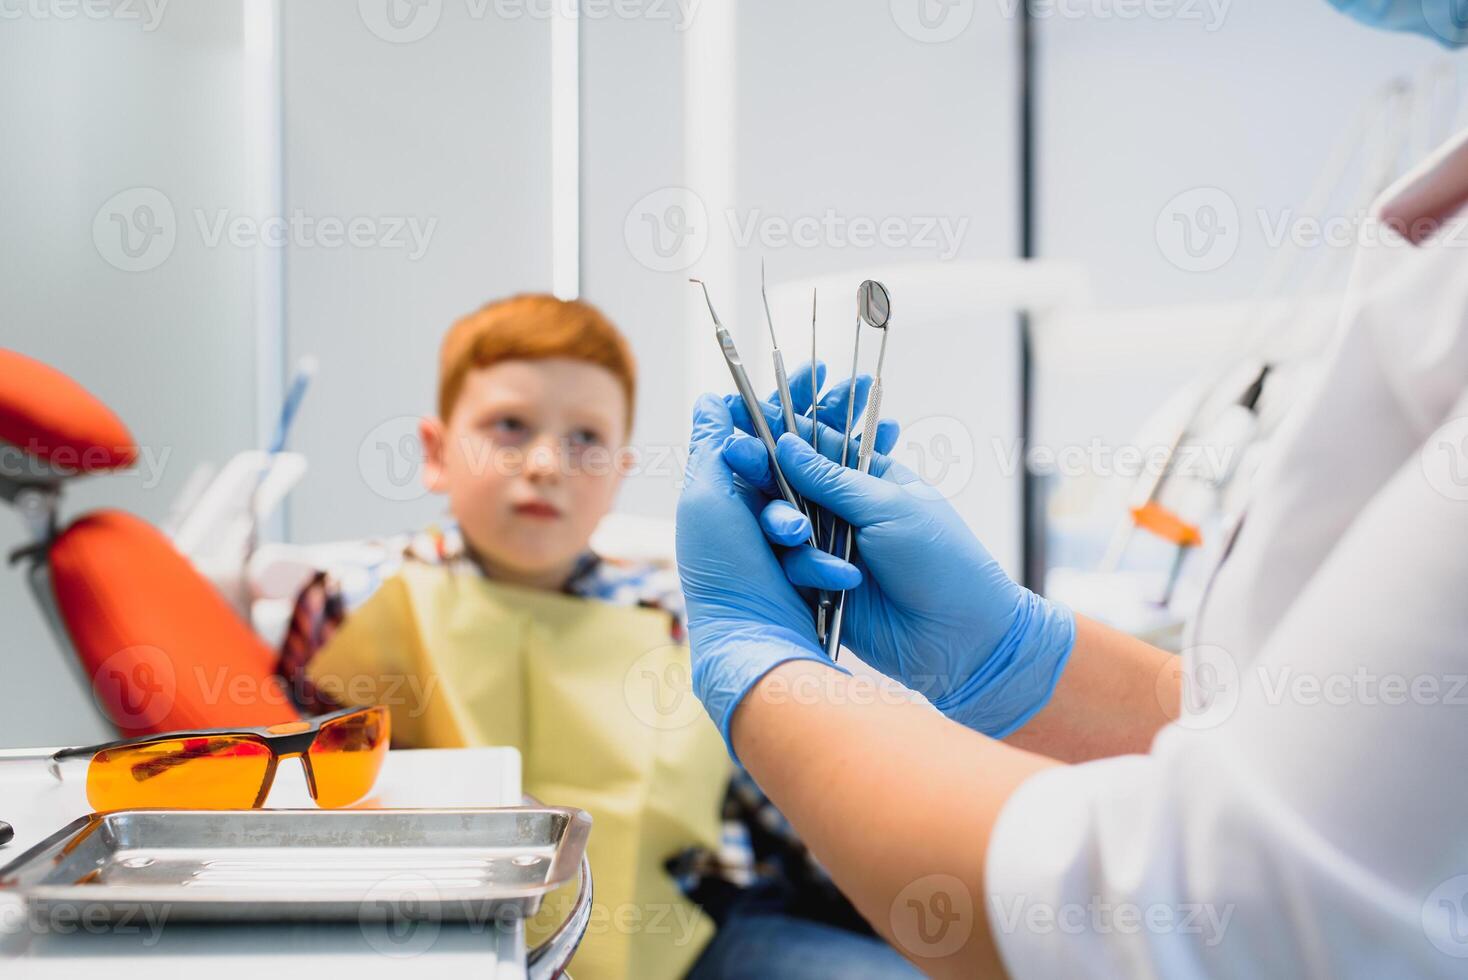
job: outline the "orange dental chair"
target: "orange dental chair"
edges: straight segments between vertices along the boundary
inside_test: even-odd
[[[273,670],[277,657],[161,532],[137,517],[113,509],[91,512],[60,528],[57,516],[64,483],[79,476],[128,468],[139,452],[130,432],[112,411],[63,373],[16,352],[0,349],[0,497],[18,511],[27,526],[29,543],[9,555],[9,565],[24,565],[26,578],[63,651],[72,658],[98,706],[123,736],[227,726],[264,726],[299,719],[288,692]]]

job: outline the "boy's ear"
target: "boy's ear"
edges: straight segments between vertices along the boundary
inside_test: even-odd
[[[446,493],[445,465],[446,439],[444,423],[435,416],[425,416],[419,420],[419,434],[423,455],[423,464],[421,474],[421,480],[426,489],[435,493]]]

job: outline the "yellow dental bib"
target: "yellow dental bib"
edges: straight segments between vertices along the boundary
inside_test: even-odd
[[[309,678],[330,698],[344,704],[381,703],[391,707],[394,743],[413,747],[516,746],[523,754],[524,791],[549,804],[578,806],[593,814],[590,850],[596,898],[591,926],[570,970],[579,980],[673,980],[684,975],[713,933],[712,923],[686,898],[663,868],[664,860],[691,845],[717,849],[720,837],[720,807],[731,769],[721,738],[689,690],[688,648],[671,640],[668,613],[506,585],[448,568],[410,561],[355,611],[309,665]],[[575,894],[551,895],[529,930],[531,943],[558,923]]]

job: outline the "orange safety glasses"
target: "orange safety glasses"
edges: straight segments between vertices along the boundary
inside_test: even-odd
[[[323,808],[343,807],[363,799],[372,790],[390,742],[390,715],[386,707],[347,708],[308,720],[250,729],[221,729],[164,733],[85,747],[64,749],[51,756],[51,772],[60,779],[60,761],[91,756],[86,783],[88,802],[98,811],[132,808],[239,809],[262,807],[281,759],[300,757],[311,797]]]

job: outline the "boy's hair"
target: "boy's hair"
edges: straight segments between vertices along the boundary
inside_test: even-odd
[[[448,422],[469,371],[509,360],[566,358],[588,362],[610,371],[620,383],[626,395],[627,426],[631,429],[636,381],[636,363],[625,337],[596,307],[579,300],[564,301],[548,294],[524,294],[490,303],[457,321],[445,335],[441,348],[438,397],[439,417]]]

